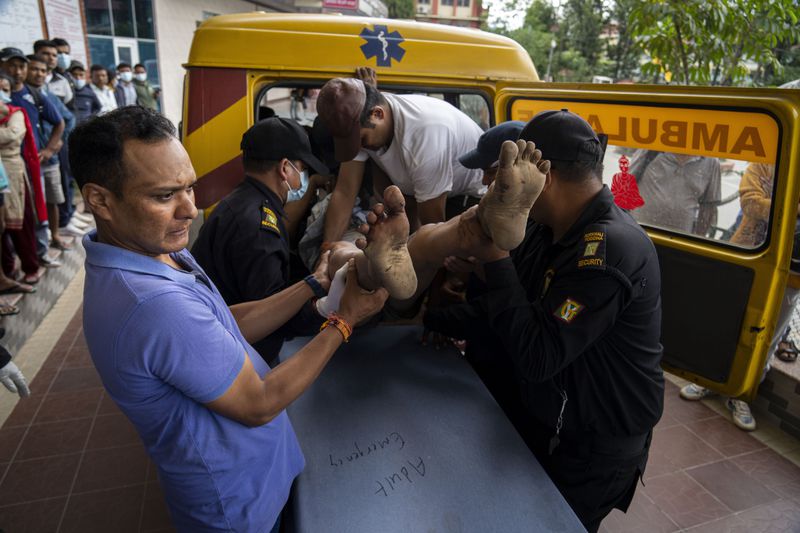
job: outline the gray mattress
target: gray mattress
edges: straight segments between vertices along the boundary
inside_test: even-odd
[[[439,351],[419,345],[420,328],[405,326],[384,326],[360,331],[335,354],[317,381],[288,410],[308,465],[297,480],[287,522],[299,532],[492,532],[583,531],[581,524],[467,362],[453,349]],[[280,358],[288,358],[309,339],[296,339],[285,344]]]

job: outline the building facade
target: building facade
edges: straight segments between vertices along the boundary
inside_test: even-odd
[[[415,19],[419,21],[438,23],[458,26],[479,28],[482,20],[483,10],[481,0],[414,0],[414,5]]]
[[[160,103],[162,112],[177,125],[181,118],[182,111],[184,70],[182,66],[187,60],[194,31],[204,20],[217,15],[254,11],[277,12],[341,13],[385,18],[389,11],[381,0],[90,0],[0,0],[0,48],[14,46],[32,54],[34,40],[59,37],[70,41],[72,58],[89,65],[98,64],[113,70],[119,63],[142,64],[146,67],[151,84],[161,89]]]

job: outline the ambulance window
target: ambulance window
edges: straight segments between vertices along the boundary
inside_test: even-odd
[[[677,234],[688,235],[745,249],[759,249],[767,242],[772,218],[776,168],[779,162],[779,124],[772,115],[755,110],[643,105],[614,102],[559,101],[518,98],[510,101],[509,117],[514,120],[528,121],[541,111],[565,108],[587,120],[594,130],[607,136],[608,143],[603,164],[603,181],[610,188],[616,204],[627,211],[643,226]]]
[[[490,116],[488,104],[485,98],[477,94],[461,94],[459,97],[459,108],[481,127],[484,131],[490,127]]]
[[[271,87],[262,92],[255,114],[257,121],[274,116],[293,119],[304,126],[311,126],[317,115],[316,110],[316,99],[320,88],[298,87],[284,87]],[[491,118],[489,103],[485,95],[472,93],[462,93],[457,90],[449,90],[442,92],[431,92],[423,90],[396,88],[385,88],[381,87],[381,91],[398,94],[421,94],[443,100],[460,109],[484,130],[490,126]]]
[[[607,149],[604,164],[604,182],[613,190],[616,203],[627,210],[640,224],[725,242],[747,248],[758,248],[766,241],[772,200],[774,165],[701,155],[629,148],[610,144]]]
[[[257,109],[257,120],[261,120],[275,116],[293,119],[303,126],[311,126],[316,116],[316,106],[317,88],[297,87],[273,87],[263,93],[259,101]]]
[[[462,94],[455,92],[446,92],[406,91],[386,91],[402,94],[420,94],[446,101],[466,114],[484,130],[490,128],[490,115],[488,102],[485,97],[479,94]]]

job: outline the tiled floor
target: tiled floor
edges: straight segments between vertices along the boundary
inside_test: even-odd
[[[604,521],[600,531],[615,532],[669,532],[685,530],[703,532],[800,532],[800,466],[780,455],[772,447],[784,450],[791,457],[800,447],[800,443],[772,428],[765,428],[753,434],[742,432],[731,423],[720,400],[699,403],[680,400],[677,385],[668,382],[665,398],[665,413],[655,431],[644,483],[639,489],[627,514],[615,511]]]
[[[80,311],[73,317],[31,384],[33,396],[17,405],[0,430],[0,528],[9,533],[32,532],[141,532],[172,531],[155,472],[134,429],[105,394],[90,359],[82,333]],[[752,434],[743,433],[731,424],[718,400],[696,403],[680,400],[677,386],[668,382],[664,415],[655,432],[644,487],[640,486],[629,513],[613,512],[600,528],[607,532],[737,531],[746,532],[800,532],[800,467],[773,450],[771,445],[793,458],[800,452],[800,443],[769,427]]]
[[[81,315],[77,312],[31,384],[32,396],[19,403],[0,430],[0,528],[10,533],[82,532],[143,532],[172,531],[155,472],[133,427],[105,394],[91,360],[82,334]]]

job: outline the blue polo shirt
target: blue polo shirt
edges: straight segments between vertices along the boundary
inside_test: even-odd
[[[42,150],[49,143],[49,132],[45,132],[45,123],[53,127],[60,123],[63,118],[53,102],[48,98],[42,95],[40,99],[41,109],[41,114],[34,97],[25,84],[21,90],[12,92],[11,96],[13,105],[24,108],[34,129],[34,135],[37,145],[38,150]]]
[[[284,412],[264,426],[250,428],[210,410],[203,404],[218,398],[231,386],[243,366],[246,354],[257,354],[244,338],[219,292],[185,249],[171,256],[188,271],[178,271],[154,258],[98,242],[95,230],[83,239],[86,255],[83,325],[91,356],[109,394],[137,428],[149,454],[158,467],[159,477],[177,530],[189,532],[225,531],[266,532],[273,526],[288,497],[292,482],[305,465],[293,428]],[[249,358],[261,376],[270,370],[258,355]]]

